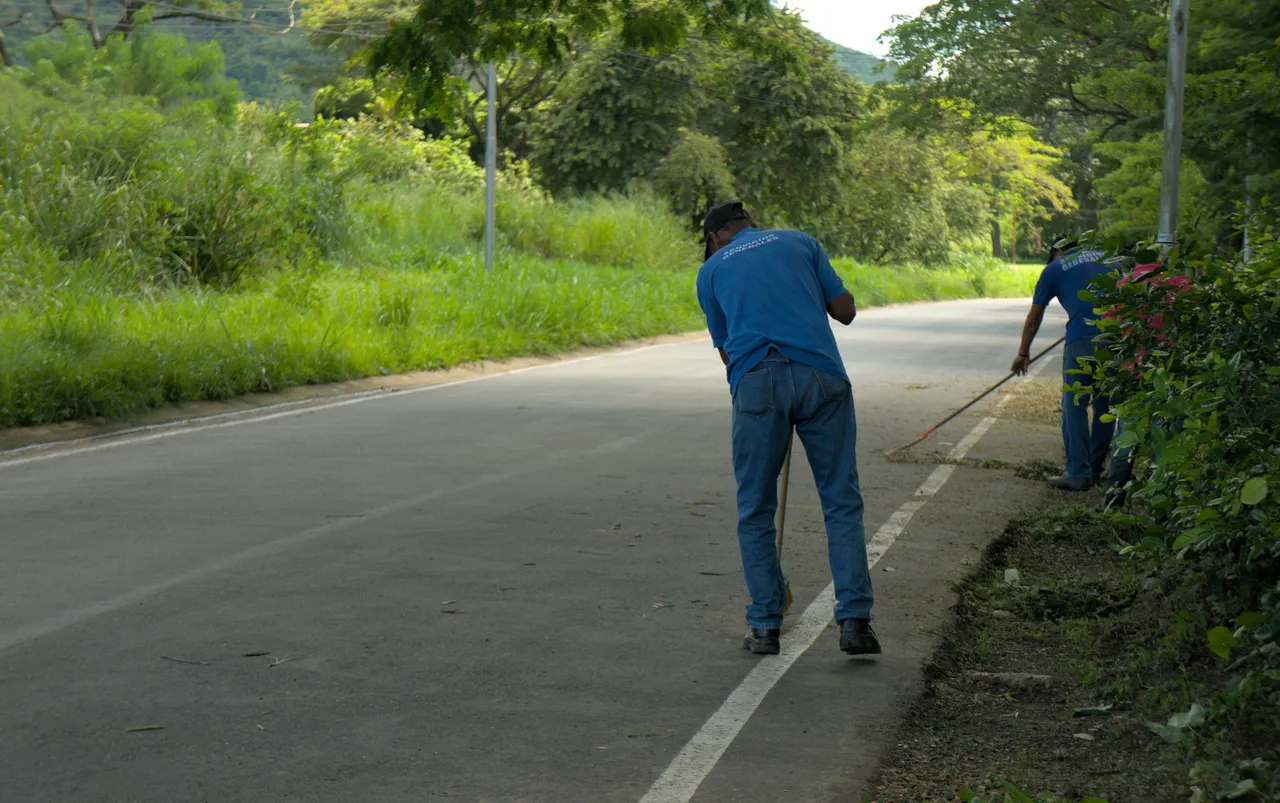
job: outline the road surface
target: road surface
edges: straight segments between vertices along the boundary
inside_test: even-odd
[[[761,660],[740,650],[745,600],[735,544],[727,385],[709,340],[689,340],[355,403],[0,459],[0,801],[592,801],[640,801]],[[839,653],[833,626],[820,633],[733,734],[719,733],[712,757],[683,770],[686,793],[655,791],[648,800],[854,800],[896,724],[953,599],[950,589],[992,535],[1039,488],[1006,472],[960,468],[927,498],[916,494],[937,466],[886,461],[879,452],[905,442],[1004,374],[1016,348],[1025,302],[986,300],[868,310],[837,335],[855,387],[869,538],[915,498],[923,501],[874,569],[882,658],[856,661]],[[829,582],[817,500],[804,460],[796,461],[785,566],[802,612]],[[1055,428],[1001,421],[974,449],[1007,460],[1059,457]],[[965,414],[920,451],[947,450],[986,415]]]

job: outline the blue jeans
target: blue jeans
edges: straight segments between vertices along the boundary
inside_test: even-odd
[[[1132,446],[1116,447],[1112,454],[1107,477],[1107,483],[1109,487],[1117,490],[1123,488],[1132,479],[1133,467]],[[1115,434],[1117,438],[1123,433],[1126,422],[1122,419],[1116,422]]]
[[[740,380],[733,402],[733,459],[738,488],[738,537],[750,602],[747,608],[747,623],[754,628],[779,628],[787,591],[776,548],[777,484],[793,426],[805,448],[821,500],[828,539],[828,551],[836,598],[835,619],[869,618],[873,599],[866,548],[863,517],[864,505],[859,485],[855,451],[857,434],[853,396],[847,380],[787,359],[774,350]]]
[[[1110,411],[1110,403],[1108,397],[1093,395],[1083,396],[1077,401],[1076,393],[1064,391],[1062,397],[1062,431],[1066,456],[1066,473],[1068,477],[1092,479],[1100,478],[1105,472],[1115,427],[1114,423],[1104,423],[1099,419]],[[1079,382],[1086,386],[1093,386],[1092,377],[1067,372],[1078,367],[1079,357],[1093,357],[1094,347],[1093,339],[1087,337],[1068,342],[1065,347],[1063,382],[1068,385]],[[1090,409],[1094,415],[1090,422]]]

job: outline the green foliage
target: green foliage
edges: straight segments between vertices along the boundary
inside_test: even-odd
[[[242,10],[240,4],[215,0],[165,0],[157,4],[149,0],[131,0],[127,3],[101,3],[90,0],[60,0],[54,4],[41,0],[8,0],[0,24],[14,23],[11,11],[21,20],[4,29],[11,59],[19,66],[32,67],[32,59],[27,56],[27,46],[40,47],[42,39],[76,36],[94,49],[121,46],[141,30],[185,38],[198,51],[214,44],[225,57],[225,73],[246,99],[279,103],[296,103],[309,115],[309,88],[328,79],[341,66],[342,56],[326,48],[316,47],[301,28],[290,28],[290,11],[286,8]],[[293,6],[293,23],[313,28],[312,2],[305,7]],[[252,23],[232,21],[250,15]]]
[[[1095,187],[1101,201],[1098,225],[1108,234],[1133,242],[1148,238],[1157,229],[1162,161],[1162,138],[1154,133],[1137,142],[1100,143],[1095,149],[1096,155],[1117,166],[1096,181]],[[1181,170],[1179,215],[1181,235],[1202,242],[1211,241],[1215,234],[1213,210],[1205,204],[1207,184],[1198,166],[1188,157],[1184,156]]]
[[[639,272],[514,255],[503,259],[491,277],[474,258],[441,260],[430,270],[408,268],[384,272],[359,269],[331,270],[317,277],[305,272],[278,272],[233,294],[187,289],[150,298],[113,295],[54,294],[42,305],[27,305],[0,316],[0,427],[100,416],[121,417],[140,409],[180,400],[217,398],[296,385],[452,365],[460,362],[553,352],[582,345],[603,345],[624,339],[695,328],[700,319],[688,272]]]
[[[1113,397],[1125,430],[1118,443],[1134,447],[1141,469],[1131,495],[1139,504],[1118,516],[1141,527],[1142,537],[1126,551],[1158,562],[1184,585],[1204,595],[1206,615],[1214,626],[1199,630],[1201,643],[1236,672],[1222,690],[1151,730],[1201,757],[1192,775],[1203,801],[1206,788],[1217,788],[1217,799],[1273,799],[1280,791],[1275,743],[1280,696],[1280,484],[1280,375],[1275,344],[1280,336],[1280,244],[1264,234],[1258,258],[1248,265],[1187,246],[1171,253],[1160,278],[1118,282],[1095,293],[1095,303],[1116,313],[1102,321],[1102,344],[1093,373]],[[1237,733],[1271,733],[1270,745],[1243,762],[1213,745]],[[1126,275],[1136,263],[1153,263],[1156,254],[1141,247],[1118,249],[1119,272]]]
[[[973,233],[973,219],[984,220],[979,200],[966,193],[963,185],[954,184],[947,168],[945,151],[930,143],[893,130],[879,130],[866,135],[846,157],[843,176],[833,199],[838,205],[825,225],[815,222],[827,235],[824,240],[836,253],[849,253],[870,261],[899,260],[938,262],[946,258],[953,240],[952,222],[957,223],[962,237]]]
[[[370,66],[377,73],[389,71],[405,79],[421,108],[432,108],[441,98],[459,59],[473,59],[478,63],[501,61],[520,53],[543,65],[564,61],[581,42],[612,32],[623,49],[645,51],[669,51],[684,43],[692,34],[749,40],[758,54],[768,52],[779,63],[786,63],[789,55],[783,47],[774,46],[747,23],[775,16],[769,0],[725,0],[712,7],[698,0],[675,0],[641,5],[625,0],[421,0],[410,20],[393,25],[391,32],[372,47]]]
[[[957,260],[947,267],[925,267],[906,265],[891,265],[861,262],[843,258],[834,259],[832,264],[861,307],[915,301],[936,301],[980,297],[1005,298],[1026,297],[1031,294],[1039,274],[1039,268],[1013,268],[994,260],[971,257]]]
[[[578,58],[558,87],[547,111],[531,124],[532,160],[548,189],[556,193],[580,193],[622,191],[635,177],[649,175],[672,149],[685,122],[697,119],[708,101],[703,93],[688,83],[706,73],[695,51],[682,51],[651,59],[635,57],[615,50],[616,40],[606,40]]]
[[[1033,121],[1060,138],[1061,144],[1085,144],[1076,157],[1083,173],[1089,172],[1089,146],[1103,139],[1138,143],[1161,127],[1167,71],[1168,2],[1148,0],[1118,4],[1091,0],[941,0],[895,28],[890,56],[900,62],[899,77],[907,83],[897,92],[916,122],[927,125],[958,102],[973,111],[969,127],[1001,129],[1001,118]],[[1195,4],[1189,16],[1184,151],[1205,178],[1182,189],[1183,198],[1194,192],[1193,205],[1213,211],[1214,218],[1203,224],[1229,236],[1235,207],[1249,197],[1260,198],[1280,190],[1280,44],[1280,6],[1263,0]],[[1147,187],[1149,179],[1133,174],[1140,160],[1135,152],[1118,155],[1132,161],[1104,192],[1117,199],[1130,187]],[[1149,203],[1132,195],[1119,203],[1125,209],[1111,216],[1110,227],[1131,228],[1141,220],[1131,212]]]
[[[103,47],[95,48],[88,34],[78,27],[65,27],[28,43],[25,50],[31,60],[33,80],[48,91],[69,94],[75,87],[110,96],[135,96],[155,98],[162,108],[171,108],[197,101],[208,101],[217,117],[227,121],[233,117],[240,94],[235,82],[225,77],[223,53],[216,42],[193,46],[180,38],[149,29],[143,17],[130,40],[113,37]]]
[[[913,86],[912,99],[920,105],[959,101],[975,110],[975,125],[999,125],[999,117],[1036,120],[1052,114],[1104,121],[1127,121],[1157,111],[1163,90],[1161,54],[1154,40],[1165,25],[1166,5],[1154,0],[1104,5],[1094,0],[1030,0],[940,0],[892,30],[890,57],[899,63],[898,78]],[[1161,93],[1147,97],[1153,85]]]
[[[256,130],[227,130],[198,103],[174,117],[163,117],[150,103],[136,99],[108,101],[90,96],[63,102],[27,88],[14,77],[0,76],[4,89],[0,99],[0,170],[5,188],[0,207],[30,228],[40,243],[66,260],[94,262],[104,275],[121,275],[126,284],[161,278],[225,282],[269,264],[286,264],[309,253],[318,222],[314,197],[315,183],[265,144]]]
[[[727,152],[719,140],[686,128],[680,128],[676,142],[650,175],[650,181],[658,194],[668,199],[675,213],[689,221],[691,230],[699,231],[702,221],[710,207],[721,201],[735,197],[736,192]]]
[[[980,793],[976,793],[967,785],[960,790],[959,798],[962,803],[1077,803],[1075,799],[1068,799],[1053,795],[1033,796],[1026,793],[1017,786],[1007,780],[996,778],[991,780],[985,785],[991,789],[985,789]],[[1077,802],[1082,803],[1107,803],[1107,801],[1096,797],[1086,797]]]

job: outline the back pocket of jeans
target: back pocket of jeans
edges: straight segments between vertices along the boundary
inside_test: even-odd
[[[816,369],[812,369],[825,401],[839,401],[844,399],[851,391],[849,382],[839,376]]]
[[[733,402],[735,412],[756,417],[762,416],[771,411],[774,405],[772,378],[771,368],[764,368],[744,375],[739,381]]]

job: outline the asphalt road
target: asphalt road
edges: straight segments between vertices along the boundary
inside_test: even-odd
[[[637,801],[759,660],[739,649],[745,602],[735,542],[727,385],[710,342],[695,339],[477,381],[146,440],[117,442],[0,465],[0,801],[490,801]],[[950,585],[1036,487],[1006,472],[961,468],[918,514],[876,567],[876,624],[886,651],[879,660],[851,660],[838,651],[836,630],[829,628],[778,683],[703,782],[693,800],[854,800],[892,731],[952,600]],[[1014,350],[1026,302],[988,300],[868,310],[838,336],[855,388],[869,535],[909,498],[935,466],[887,461],[877,452],[904,443],[1004,374]],[[801,610],[828,582],[819,508],[806,467],[796,462],[785,564]],[[1056,458],[1053,427],[1001,422],[988,436],[986,457]],[[965,414],[921,453],[960,439],[983,415]],[[1062,327],[1048,321],[1043,344]]]

